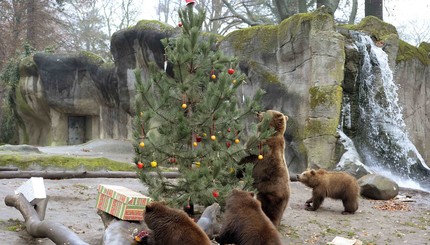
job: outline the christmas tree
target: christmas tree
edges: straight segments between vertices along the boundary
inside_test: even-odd
[[[257,126],[248,123],[261,108],[260,102],[264,91],[258,90],[252,98],[239,97],[237,91],[245,80],[245,76],[236,70],[238,63],[236,59],[227,57],[220,51],[216,49],[216,36],[202,32],[201,27],[205,17],[205,12],[194,9],[193,4],[189,4],[183,9],[179,10],[181,34],[173,38],[163,39],[166,60],[172,68],[172,72],[160,69],[154,64],[150,64],[150,79],[142,81],[140,70],[136,70],[136,110],[134,135],[136,156],[135,161],[139,169],[138,174],[143,183],[148,186],[150,195],[154,200],[162,200],[174,206],[182,206],[193,202],[202,205],[209,205],[215,202],[222,203],[233,188],[252,189],[252,166],[237,164],[252,148],[256,154],[263,150],[257,147],[262,139],[269,136],[272,132],[257,133]],[[180,177],[174,180],[163,178],[162,171],[179,171]],[[243,178],[237,179],[237,170],[243,171]],[[147,173],[156,172],[155,176]],[[246,147],[244,142],[248,142]]]

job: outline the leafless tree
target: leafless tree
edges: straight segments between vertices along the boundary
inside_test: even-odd
[[[398,27],[397,30],[401,39],[413,45],[418,46],[423,42],[427,42],[430,43],[430,22],[428,21],[421,21],[413,20],[415,21],[410,21]]]

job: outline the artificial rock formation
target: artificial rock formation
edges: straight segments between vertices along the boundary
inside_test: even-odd
[[[232,32],[221,40],[218,47],[225,53],[239,57],[241,71],[248,75],[242,94],[251,94],[260,87],[267,91],[262,101],[267,109],[276,109],[288,115],[289,121],[285,137],[287,142],[286,159],[290,172],[298,173],[309,167],[334,168],[343,154],[343,147],[339,140],[338,126],[345,124],[341,120],[343,100],[347,94],[349,99],[356,100],[358,63],[362,62],[350,39],[349,29],[363,31],[373,37],[374,41],[381,43],[389,58],[389,62],[399,86],[399,99],[403,109],[406,126],[412,141],[426,160],[430,161],[427,149],[430,142],[430,137],[425,137],[430,125],[426,116],[429,112],[427,95],[429,80],[429,47],[424,45],[418,49],[399,41],[395,28],[372,17],[365,18],[358,26],[335,26],[332,16],[322,11],[318,10],[312,13],[298,14],[284,20],[280,25],[256,26]],[[73,120],[84,120],[83,141],[101,138],[131,138],[131,119],[135,113],[133,109],[135,74],[135,69],[141,69],[144,80],[149,76],[148,63],[154,61],[160,69],[164,68],[164,57],[161,39],[175,36],[181,30],[155,21],[140,21],[136,26],[116,32],[111,38],[111,52],[114,58],[114,64],[108,64],[86,52],[71,55],[51,54],[38,54],[22,62],[20,72],[21,78],[17,94],[19,112],[25,123],[20,132],[20,143],[43,145],[73,144]],[[345,132],[348,137],[353,138],[358,129],[356,124],[352,123]],[[351,113],[349,120],[353,122],[357,120],[357,104],[351,103]],[[169,64],[166,72],[172,72]]]

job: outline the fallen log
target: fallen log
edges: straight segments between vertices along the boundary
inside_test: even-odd
[[[89,244],[83,241],[72,231],[70,229],[59,223],[45,220],[43,220],[45,210],[38,210],[32,205],[28,201],[21,193],[13,195],[7,195],[5,198],[5,203],[7,206],[14,207],[20,211],[25,220],[25,226],[28,233],[32,236],[36,238],[47,238],[51,240],[56,244],[84,245],[88,245]],[[43,205],[42,209],[46,209],[46,201]]]
[[[18,171],[18,168],[16,167],[0,167],[0,171]]]
[[[45,179],[59,179],[82,178],[137,178],[137,172],[112,171],[0,171],[0,179],[26,178],[37,177],[42,177]],[[181,174],[178,172],[163,172],[162,175],[166,178],[178,178]],[[147,174],[155,176],[158,174],[154,172],[151,172]]]
[[[105,227],[105,232],[104,232],[101,244],[104,245],[115,245],[119,244],[124,245],[133,245],[137,244],[134,237],[138,232],[144,230],[148,231],[148,235],[145,239],[140,242],[140,244],[149,245],[154,245],[155,243],[152,237],[152,233],[144,222],[137,222],[120,220],[113,216],[98,209],[97,213],[101,218]]]

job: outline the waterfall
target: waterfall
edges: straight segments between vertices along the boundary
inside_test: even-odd
[[[355,44],[362,57],[361,69],[357,78],[358,92],[359,117],[357,134],[354,138],[354,143],[366,166],[376,172],[396,180],[401,187],[411,183],[416,183],[414,188],[430,190],[430,169],[425,162],[413,143],[409,140],[404,120],[402,114],[402,109],[398,102],[397,86],[394,81],[392,72],[389,66],[387,54],[381,48],[376,46],[370,37],[357,33],[352,33]]]

